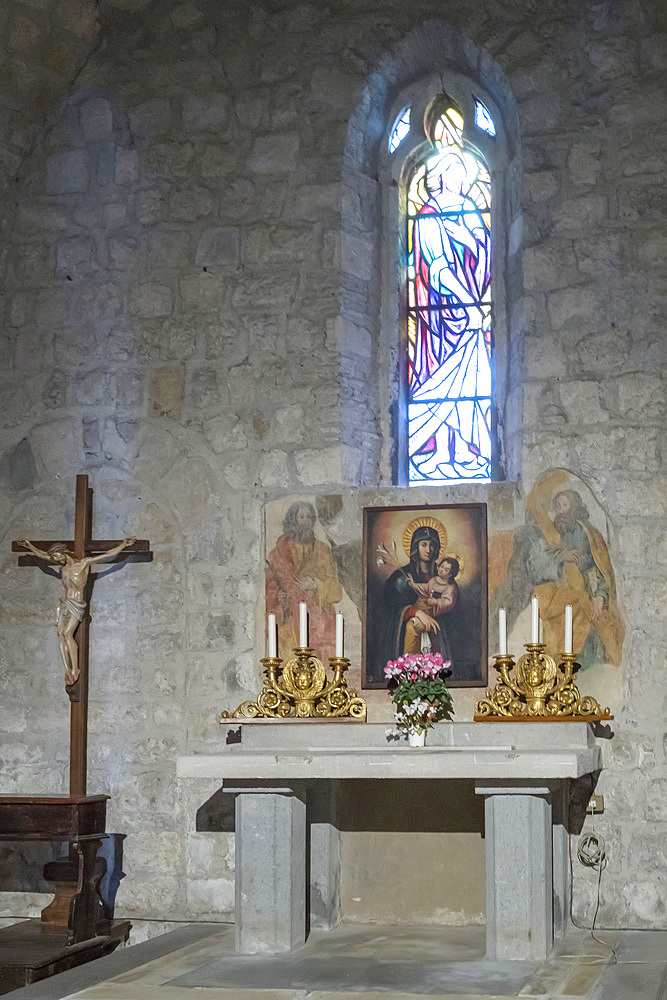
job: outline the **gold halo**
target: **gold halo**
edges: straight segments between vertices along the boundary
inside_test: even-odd
[[[460,554],[453,552],[448,552],[443,555],[439,555],[437,561],[439,563],[445,559],[455,559],[459,565],[459,569],[458,576],[462,575],[464,571],[465,567],[465,563],[463,558]]]
[[[412,535],[417,528],[425,526],[432,528],[437,532],[440,543],[440,553],[446,548],[447,542],[447,534],[446,530],[440,521],[430,516],[422,516],[413,520],[406,528],[403,535],[403,548],[409,560],[410,554]]]

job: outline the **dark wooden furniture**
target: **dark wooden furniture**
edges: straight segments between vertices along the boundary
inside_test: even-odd
[[[0,796],[0,841],[43,841],[66,842],[70,845],[69,856],[47,863],[44,870],[45,878],[55,884],[56,895],[52,903],[43,911],[41,920],[28,920],[0,930],[0,993],[32,983],[111,951],[122,941],[127,940],[131,924],[127,921],[113,921],[113,914],[106,911],[99,892],[99,884],[106,871],[106,863],[96,855],[105,836],[107,795],[79,796]]]

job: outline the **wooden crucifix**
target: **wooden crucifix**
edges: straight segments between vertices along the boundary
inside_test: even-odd
[[[57,624],[58,646],[65,670],[66,690],[70,699],[70,796],[85,796],[87,780],[87,740],[89,665],[89,607],[93,581],[90,572],[91,565],[98,562],[117,562],[130,557],[135,561],[152,561],[149,541],[130,538],[120,541],[91,540],[93,489],[88,487],[88,476],[78,474],[76,482],[75,523],[74,540],[29,541],[24,539],[12,541],[12,551],[33,553],[19,556],[19,565],[38,565],[45,560],[59,568],[65,592],[60,601]]]

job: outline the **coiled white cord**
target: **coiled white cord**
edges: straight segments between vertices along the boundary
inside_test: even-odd
[[[606,866],[606,854],[604,837],[594,832],[583,835],[579,840],[577,848],[577,856],[580,862],[585,866],[600,870]]]
[[[618,961],[617,954],[615,948],[602,940],[595,934],[595,927],[600,905],[601,874],[607,863],[604,837],[592,831],[580,837],[577,847],[577,857],[582,865],[592,868],[598,872],[597,897],[595,912],[590,930],[591,936],[595,941],[611,950],[614,962]]]

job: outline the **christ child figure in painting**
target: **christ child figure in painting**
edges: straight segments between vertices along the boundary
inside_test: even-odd
[[[438,563],[436,567],[436,575],[424,584],[415,583],[411,574],[407,575],[408,582],[420,597],[426,600],[427,610],[432,617],[436,618],[450,611],[456,603],[458,596],[458,585],[455,579],[459,572],[460,566],[458,559],[450,555],[446,555]]]
[[[23,539],[19,543],[38,557],[48,562],[59,565],[64,594],[59,603],[56,626],[59,651],[65,670],[66,685],[71,687],[79,678],[78,651],[74,635],[86,612],[85,590],[92,564],[112,558],[129,546],[133,545],[137,539],[133,537],[126,539],[115,547],[99,555],[77,559],[73,555],[62,543],[57,543],[45,551],[38,549],[29,540]]]
[[[343,593],[336,571],[330,546],[314,536],[317,516],[314,506],[308,501],[296,501],[288,509],[283,522],[283,530],[267,560],[266,583],[266,611],[276,613],[280,629],[280,652],[283,657],[291,654],[291,650],[300,645],[298,627],[300,602],[304,602],[308,605],[309,627],[309,645],[317,650],[332,643],[335,626],[334,605],[342,599]]]

